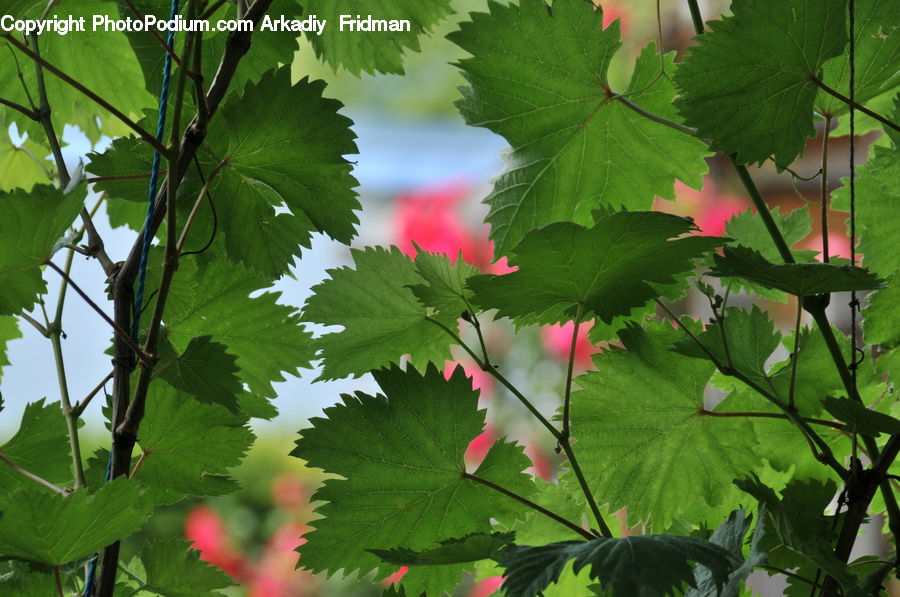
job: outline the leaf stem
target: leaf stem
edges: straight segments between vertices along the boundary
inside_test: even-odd
[[[572,337],[569,354],[564,396],[563,413],[563,425],[560,442],[568,442],[570,435],[570,404],[572,383],[579,328],[584,314],[584,305],[579,303],[574,321]]]
[[[53,566],[54,574],[55,584],[57,591],[58,597],[65,597],[62,584],[60,575],[59,566]]]
[[[186,221],[176,244],[176,252],[181,255],[188,234],[201,204],[203,200],[207,195],[210,186],[215,177],[228,162],[228,159],[222,159],[216,166],[205,182],[199,193],[197,198]]]
[[[31,324],[39,333],[45,337],[49,337],[48,332],[45,326],[41,324],[29,315],[23,312],[18,315],[27,322]]]
[[[126,343],[142,362],[146,363],[150,361],[150,357],[131,339],[130,335],[114,322],[66,273],[50,260],[44,262],[64,278],[87,304],[93,308],[113,329],[117,335]]]
[[[697,35],[700,35],[704,33],[704,22],[698,5],[697,0],[688,0],[688,4],[693,24]]]
[[[94,396],[100,392],[109,380],[113,379],[114,373],[112,370],[107,376],[103,378],[87,396],[82,400],[74,405],[73,411],[75,418],[80,417]]]
[[[618,101],[633,111],[653,121],[691,136],[696,136],[697,130],[649,112],[645,110],[633,102],[624,95],[615,93],[612,93],[610,97],[615,100]]]
[[[463,471],[462,477],[486,486],[523,504],[557,522],[568,528],[582,537],[589,541],[596,538],[591,532],[539,505],[526,498],[488,480]]]
[[[821,89],[830,95],[838,99],[854,109],[859,111],[882,123],[886,126],[896,131],[900,131],[900,126],[887,118],[869,109],[828,86],[816,76],[812,76],[808,79]]]
[[[774,220],[766,204],[748,171],[746,167],[737,163],[734,155],[729,155],[728,157],[736,170],[741,181],[757,210],[758,215],[760,216],[781,257],[785,263],[794,263],[795,259],[782,234]]]
[[[602,535],[609,538],[613,536],[601,513],[598,505],[576,458],[573,448],[568,439],[560,444],[567,457],[573,472],[586,499]]]
[[[37,121],[38,119],[37,111],[28,108],[10,100],[0,97],[0,105],[4,105],[8,107],[21,113],[31,120]]]
[[[821,167],[820,193],[821,215],[822,253],[822,258],[824,263],[829,263],[830,257],[828,231],[829,233],[828,218],[828,155],[830,132],[832,118],[829,114],[826,118],[823,133]]]
[[[1,451],[0,452],[0,461],[2,461],[14,470],[24,476],[65,497],[69,494],[67,491],[44,479],[24,469],[16,464]]]
[[[780,413],[758,412],[730,412],[712,411],[701,408],[698,412],[702,415],[717,417],[737,417],[760,418],[769,418],[790,420],[787,414]],[[809,423],[825,426],[842,431],[846,430],[846,426],[838,422],[812,418],[803,417],[803,420]]]
[[[798,296],[797,301],[796,319],[794,329],[794,345],[791,357],[791,372],[789,386],[788,407],[792,410],[796,411],[795,398],[795,391],[797,370],[799,359],[799,347],[800,331],[802,311],[802,301]]]
[[[77,90],[108,111],[136,133],[146,142],[159,151],[163,155],[167,155],[167,149],[155,139],[151,134],[129,118],[101,97],[44,59],[10,34],[6,33],[2,36],[21,52],[66,83]]]
[[[476,312],[466,297],[463,294],[462,298],[465,303],[469,317],[468,321],[473,325],[482,351],[483,359],[483,368],[493,368],[489,356],[485,341],[482,332],[480,323]]]

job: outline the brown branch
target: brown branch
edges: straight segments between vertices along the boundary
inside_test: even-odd
[[[21,113],[30,119],[36,121],[38,120],[38,114],[36,110],[32,110],[15,102],[8,100],[4,98],[0,98],[0,105],[4,105],[8,107]]]

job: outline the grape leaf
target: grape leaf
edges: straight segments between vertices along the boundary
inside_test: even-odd
[[[37,185],[29,194],[19,190],[9,193],[0,192],[0,315],[15,315],[23,311],[31,311],[39,294],[46,292],[46,284],[42,278],[39,268],[50,256],[55,243],[67,230],[83,206],[84,194],[83,187],[67,195],[49,185]]]
[[[711,354],[724,366],[729,367],[756,381],[765,380],[767,376],[766,369],[766,361],[781,343],[781,334],[775,331],[774,324],[766,312],[754,305],[749,312],[739,308],[727,308],[724,312],[724,321],[715,321],[708,325],[704,331],[696,337]],[[684,338],[675,344],[673,350],[683,355],[696,358],[709,359],[707,354],[694,340]]]
[[[629,523],[634,524],[652,517],[653,525],[663,529],[675,518],[686,513],[707,515],[710,507],[718,506],[734,476],[756,466],[755,439],[750,422],[738,419],[702,416],[704,390],[713,370],[711,362],[680,356],[668,349],[683,335],[666,324],[654,323],[646,330],[633,326],[619,332],[625,349],[614,347],[593,356],[597,370],[575,378],[580,389],[572,394],[571,421],[573,435],[578,439],[579,460],[594,494],[614,511],[627,505]]]
[[[190,271],[194,262],[184,258],[180,263],[179,275],[174,278],[168,302],[165,321],[169,339],[176,349],[185,350],[192,339],[199,336],[211,336],[211,340],[229,347],[227,352],[236,356],[239,376],[253,394],[270,399],[276,395],[271,383],[284,380],[282,372],[296,374],[301,367],[308,367],[313,354],[311,347],[311,335],[300,325],[294,307],[277,304],[280,293],[266,292],[248,299],[250,295],[269,285],[265,279],[220,260],[211,261]],[[154,288],[148,272],[148,288]]]
[[[465,469],[463,455],[469,443],[483,431],[484,411],[477,410],[477,394],[460,368],[447,381],[436,367],[429,366],[423,375],[409,367],[405,372],[396,367],[372,373],[386,395],[344,395],[342,404],[324,409],[327,418],[311,418],[312,428],[303,431],[292,454],[307,461],[308,465],[342,477],[328,479],[312,499],[327,502],[316,510],[323,518],[310,523],[314,530],[303,537],[309,541],[301,547],[301,564],[312,571],[333,573],[343,568],[346,575],[378,568],[376,578],[383,578],[395,571],[366,549],[388,550],[400,547],[418,551],[432,548],[438,541],[491,531],[490,520],[499,506],[509,507],[509,498],[461,476]],[[520,448],[502,441],[495,444],[475,474],[522,495],[529,495],[534,485],[521,471],[529,465]],[[402,582],[409,594],[439,594],[459,581],[463,565],[447,565],[438,567],[412,567]],[[438,576],[451,586],[428,581],[430,576]],[[408,576],[415,573],[422,568],[418,578]]]
[[[533,597],[541,594],[546,587],[557,580],[569,561],[574,560],[572,566],[575,573],[590,565],[590,578],[599,579],[603,590],[611,591],[612,597],[632,597],[636,595],[669,595],[685,583],[696,586],[690,561],[702,563],[713,574],[717,586],[724,584],[731,569],[728,552],[716,544],[694,538],[670,535],[640,535],[620,538],[600,538],[589,541],[566,541],[540,546],[512,546],[504,549],[502,565],[506,568],[504,586],[507,597]]]
[[[770,262],[781,262],[782,258],[763,221],[751,208],[733,216],[726,223],[725,235],[733,240],[731,244],[748,247],[758,252]],[[783,215],[777,206],[769,211],[776,226],[781,233],[788,247],[792,247],[797,243],[808,236],[812,228],[812,219],[808,208],[800,208]],[[742,279],[733,279],[732,284],[733,291],[743,289],[765,299],[787,303],[787,295],[783,292],[746,281]],[[791,250],[797,262],[805,263],[815,261],[816,251]],[[708,263],[712,267],[712,257]]]
[[[746,0],[732,3],[733,16],[707,23],[712,31],[697,37],[698,45],[694,46],[676,72],[674,80],[682,95],[676,103],[687,124],[697,129],[698,136],[711,139],[711,149],[737,155],[738,163],[761,163],[774,154],[776,164],[783,167],[791,163],[803,149],[806,137],[815,135],[813,124],[813,104],[819,90],[811,78],[818,75],[825,61],[840,54],[847,42],[844,13],[846,4],[841,0],[798,0],[788,3],[777,0]]]
[[[858,168],[858,177],[855,183],[855,190],[858,199],[856,207],[856,229],[859,236],[858,250],[864,254],[863,262],[866,267],[882,275],[889,275],[900,271],[900,253],[896,249],[896,244],[892,242],[892,235],[900,226],[900,212],[896,208],[900,200],[900,189],[896,183],[900,173],[900,152],[897,147],[874,146],[866,166]],[[848,179],[842,179],[844,186],[833,192],[833,208],[842,211],[849,211],[850,204],[849,183]]]
[[[147,542],[141,552],[140,558],[146,572],[146,582],[143,589],[169,597],[220,597],[218,590],[235,584],[229,576],[219,569],[199,559],[200,552],[190,548],[189,542],[175,537]]]
[[[887,288],[869,294],[866,298],[868,305],[863,311],[863,325],[865,332],[866,341],[871,344],[881,344],[883,348],[889,348],[900,344],[900,322],[896,316],[897,306],[900,302],[900,271],[887,278]]]
[[[414,365],[422,367],[429,362],[440,364],[451,357],[448,348],[452,341],[447,333],[429,319],[428,309],[419,303],[410,287],[424,283],[413,262],[396,247],[389,249],[368,247],[364,250],[351,250],[356,270],[345,267],[328,270],[330,278],[313,287],[313,295],[308,299],[304,308],[304,320],[327,325],[342,325],[344,330],[323,335],[314,341],[324,359],[323,370],[319,379],[337,379],[351,375],[358,376],[372,370],[398,362],[401,355],[410,354]],[[459,311],[446,314],[437,314],[430,317],[451,329],[455,328]]]
[[[0,191],[8,191],[18,188],[28,192],[39,182],[48,183],[48,163],[41,159],[51,152],[30,139],[26,139],[21,145],[16,145],[8,140],[0,140]]]
[[[168,343],[162,344],[158,352],[161,358],[158,368],[158,376],[168,382],[172,387],[192,395],[202,402],[220,404],[233,412],[239,411],[237,396],[243,393],[241,381],[236,374],[239,370],[235,363],[236,357],[226,352],[226,346],[220,343],[211,341],[211,336],[202,336],[191,339],[185,350],[179,355]]]
[[[0,517],[0,555],[14,557],[52,566],[59,565],[90,555],[112,542],[135,533],[151,515],[152,505],[135,482],[123,477],[103,485],[91,494],[84,488],[65,497],[33,490],[22,490],[11,493],[4,500],[4,516]]]
[[[377,4],[378,14],[370,15],[373,5],[365,0],[321,0],[311,1],[301,0],[307,14],[312,14],[327,23],[321,35],[311,35],[310,40],[317,56],[328,63],[336,71],[340,66],[359,77],[362,70],[372,75],[376,72],[403,74],[403,55],[408,51],[420,51],[419,36],[427,33],[438,23],[453,12],[449,0],[435,0],[428,2],[413,0],[383,0]],[[346,15],[355,22],[354,16],[361,16],[364,21],[368,15],[375,19],[405,19],[409,21],[409,31],[390,31],[364,32],[341,28],[341,15]]]
[[[18,597],[45,597],[56,593],[55,579],[52,574],[45,569],[19,561],[13,560],[8,563],[10,571],[0,577],[0,594],[11,595]]]
[[[242,263],[272,280],[286,272],[294,257],[300,254],[300,245],[308,247],[313,232],[321,232],[347,244],[355,234],[356,217],[352,212],[360,208],[353,188],[358,184],[350,173],[351,166],[344,156],[357,153],[350,119],[337,113],[342,106],[337,100],[322,98],[325,82],[305,79],[291,85],[289,68],[285,67],[264,75],[258,83],[248,83],[242,94],[230,96],[210,125],[207,140],[197,154],[209,171],[221,167],[209,186],[214,195],[229,199],[217,203],[220,232],[223,236],[225,251],[230,260]]]
[[[661,294],[657,286],[674,283],[676,275],[694,270],[693,259],[723,242],[720,238],[694,236],[673,240],[669,239],[691,231],[693,227],[691,220],[658,212],[621,212],[601,215],[591,229],[567,221],[551,224],[528,233],[515,249],[509,263],[519,267],[518,271],[499,276],[488,275],[471,278],[468,285],[475,291],[474,302],[483,307],[498,309],[498,315],[513,318],[518,324],[553,323],[575,318],[580,304],[586,313],[595,314],[607,323],[615,316],[628,314],[632,309]]]
[[[71,32],[66,35],[46,34],[40,36],[40,51],[42,58],[73,78],[128,116],[135,117],[145,109],[153,106],[153,98],[145,89],[144,78],[124,33],[111,30],[90,34],[90,24],[95,15],[104,15],[115,20],[120,18],[115,2],[99,0],[84,0],[53,5],[52,14],[62,20],[84,18],[88,29],[86,33]],[[51,118],[57,133],[61,133],[67,124],[77,126],[95,143],[101,136],[98,118],[113,125],[102,130],[107,134],[131,134],[110,113],[45,69],[44,78],[47,96],[51,104]],[[11,47],[4,49],[4,58],[0,62],[0,79],[11,83],[17,80],[17,62],[10,57],[9,50],[15,52],[26,84],[33,95],[36,88],[35,71],[30,58]],[[17,122],[20,131],[27,131],[36,139],[44,139],[44,132],[39,124],[25,118],[19,113],[0,105],[0,121],[6,129],[10,122]],[[31,102],[20,84],[4,85],[4,98],[28,106]],[[21,6],[22,15],[31,18],[38,18],[46,6],[42,3],[34,3],[28,6]]]
[[[747,578],[754,568],[764,564],[768,554],[760,548],[760,544],[765,534],[765,525],[758,523],[752,537],[750,552],[745,561],[743,554],[744,537],[750,527],[752,516],[745,514],[744,508],[731,512],[729,516],[710,536],[709,541],[722,547],[729,553],[733,568],[725,585],[721,586],[713,572],[701,564],[696,567],[694,572],[696,585],[685,593],[685,597],[707,597],[713,595],[720,597],[737,597],[743,580]],[[760,520],[765,517],[765,506],[760,506]]]
[[[900,434],[900,420],[886,414],[869,409],[859,401],[843,398],[828,397],[823,400],[824,408],[838,420],[846,422],[850,433],[859,433],[877,437],[880,433],[895,434]]]
[[[783,291],[800,297],[813,295],[856,290],[873,290],[883,286],[883,281],[867,269],[846,265],[835,265],[828,263],[807,263],[775,264],[769,262],[758,253],[745,247],[726,247],[722,256],[713,256],[717,268],[708,274],[723,277],[739,277],[761,285]]]
[[[388,563],[399,565],[434,565],[467,563],[496,558],[501,548],[511,544],[515,539],[515,532],[505,533],[474,533],[463,537],[441,541],[438,546],[429,549],[418,551],[407,548],[395,548],[388,550],[381,550],[373,549],[369,551]]]
[[[7,352],[9,342],[22,337],[22,334],[18,326],[17,318],[9,316],[0,316],[0,380],[2,380],[3,367],[10,365]]]
[[[142,422],[138,443],[142,452],[142,458],[134,478],[147,488],[154,504],[174,503],[187,495],[221,495],[236,490],[238,485],[226,475],[229,468],[238,465],[253,442],[255,436],[246,425],[245,416],[232,414],[221,405],[200,402],[164,384],[153,384],[147,401],[153,406],[148,409]]]
[[[855,60],[857,65],[855,75],[855,101],[863,103],[896,87],[900,82],[900,75],[895,67],[900,59],[900,14],[892,0],[857,0],[855,8]],[[822,71],[822,80],[829,88],[849,96],[849,54],[845,53],[825,62]],[[821,90],[815,100],[816,109],[820,114],[840,115],[849,112],[848,104]]]
[[[0,449],[4,456],[20,467],[52,483],[65,486],[72,482],[72,467],[71,453],[66,424],[60,410],[59,403],[47,403],[42,399],[26,405],[19,428],[14,436],[7,441]],[[0,483],[8,492],[20,488],[39,489],[39,485],[5,465],[0,468]]]
[[[425,306],[433,308],[440,312],[458,315],[469,309],[469,304],[472,299],[472,292],[467,286],[467,280],[480,272],[477,268],[463,261],[461,251],[454,264],[446,255],[425,252],[418,250],[414,262],[417,272],[424,280],[426,284],[417,284],[410,287],[413,293]]]
[[[649,209],[655,196],[673,199],[673,184],[676,178],[699,190],[707,167],[703,159],[709,153],[702,141],[641,116],[613,98],[606,79],[610,61],[620,45],[619,24],[616,20],[604,31],[601,11],[587,2],[556,2],[551,9],[541,0],[521,0],[520,5],[489,3],[490,14],[477,13],[448,38],[473,56],[460,62],[467,83],[458,106],[468,124],[487,128],[504,137],[513,149],[505,156],[506,170],[497,178],[486,202],[490,205],[491,238],[495,241],[495,255],[507,255],[532,228],[558,221],[572,221],[586,226],[592,223],[591,211],[599,206]],[[638,57],[630,84],[624,93],[642,109],[671,120],[680,120],[671,102],[676,94],[669,77],[659,77],[660,63],[652,43]],[[664,59],[668,75],[673,69],[674,52]]]

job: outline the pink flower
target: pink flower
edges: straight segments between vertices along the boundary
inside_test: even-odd
[[[624,6],[610,1],[604,2],[600,2],[594,0],[594,4],[602,6],[603,14],[603,28],[606,29],[614,20],[619,19],[622,33],[624,34],[630,29],[631,19],[631,12]]]
[[[695,222],[700,229],[699,234],[705,236],[722,236],[725,232],[726,222],[734,215],[746,210],[746,203],[741,199],[733,195],[723,194],[715,197],[706,203],[699,215],[695,218]]]
[[[414,242],[424,251],[444,254],[454,261],[461,250],[465,261],[474,262],[476,250],[474,239],[463,225],[458,213],[459,204],[469,195],[469,189],[461,184],[449,184],[442,187],[398,196],[395,205],[396,244],[407,255],[414,256],[416,252]]]
[[[185,537],[193,543],[194,548],[199,550],[201,559],[220,568],[239,582],[247,576],[247,562],[245,557],[242,553],[231,546],[230,533],[217,512],[204,503],[195,507],[189,512],[185,524]]]
[[[829,257],[842,257],[848,259],[851,257],[850,244],[848,236],[840,232],[833,230],[829,230],[828,238],[829,244]],[[802,244],[804,248],[818,251],[817,260],[822,261],[823,253],[823,235],[820,233],[806,239]]]
[[[307,503],[307,494],[306,489],[303,483],[294,473],[288,472],[281,472],[274,480],[272,484],[272,495],[273,501],[277,507],[283,510],[292,511]]]
[[[524,452],[532,461],[531,471],[525,470],[529,472],[545,481],[549,481],[553,478],[554,466],[552,460],[543,452],[538,444],[530,441],[525,447]]]
[[[382,581],[385,586],[389,586],[399,582],[409,569],[408,566],[401,566],[396,572],[386,578]]]
[[[574,322],[569,321],[562,325],[546,325],[541,328],[541,340],[543,348],[547,354],[564,363],[568,362],[571,345]],[[591,365],[591,355],[598,350],[588,339],[588,330],[593,326],[593,321],[589,321],[580,325],[576,341],[575,358],[575,365],[583,370]]]
[[[502,576],[493,576],[480,581],[467,593],[466,597],[487,597],[499,589],[504,580]]]
[[[467,468],[474,469],[480,465],[495,442],[497,438],[496,432],[490,424],[486,424],[482,433],[471,441],[465,452],[464,458]]]
[[[481,398],[485,398],[492,394],[494,390],[494,380],[492,376],[470,361],[465,361],[461,365],[466,376],[472,379],[472,389],[479,390]],[[454,361],[445,361],[444,377],[449,380],[459,363]]]

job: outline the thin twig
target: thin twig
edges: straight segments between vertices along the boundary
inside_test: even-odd
[[[781,413],[757,412],[730,412],[712,411],[702,408],[697,411],[702,415],[717,417],[733,417],[738,418],[742,417],[753,418],[769,418],[791,420],[788,415]],[[803,420],[809,423],[825,426],[842,431],[846,431],[846,426],[838,422],[821,419],[803,417]]]
[[[611,93],[611,98],[618,101],[630,109],[650,120],[691,136],[696,136],[697,130],[657,115],[651,113],[645,110],[621,94]]]
[[[468,479],[486,486],[523,504],[568,528],[582,537],[589,541],[597,538],[589,531],[541,506],[526,498],[488,480],[463,471],[461,475],[463,478]]]
[[[154,138],[149,132],[126,116],[107,101],[53,65],[42,58],[10,34],[6,33],[2,36],[20,51],[67,84],[77,90],[108,111],[136,133],[146,142],[163,155],[168,155],[167,149]]]
[[[187,219],[176,244],[176,251],[180,256],[181,254],[189,232],[203,199],[207,196],[209,188],[215,177],[228,162],[228,159],[222,159],[216,166],[202,187]]]
[[[796,410],[795,399],[795,389],[798,363],[799,359],[799,348],[800,330],[802,311],[802,302],[798,297],[797,302],[797,310],[794,331],[794,345],[791,360],[791,371],[789,387],[788,405],[791,410]]]
[[[144,179],[150,177],[150,173],[139,173],[141,174],[119,175],[90,177],[88,177],[85,182],[93,183],[116,180]],[[160,174],[165,175],[166,171],[161,169]]]
[[[58,597],[65,597],[62,583],[60,573],[59,566],[53,566],[55,583]]]
[[[11,460],[0,450],[0,459],[14,470],[24,476],[65,497],[69,492],[42,478],[24,469],[16,464]]]
[[[878,121],[896,131],[900,131],[900,126],[887,118],[869,109],[828,86],[814,75],[808,79],[825,92],[840,100],[846,104]]]
[[[584,312],[584,308],[583,304],[579,303],[574,321],[572,337],[569,354],[566,381],[564,394],[563,415],[563,424],[561,442],[568,442],[570,435],[570,402],[576,350],[579,329]]]
[[[174,52],[174,48],[170,47],[155,28],[151,27],[147,29],[147,30],[154,38],[163,49],[172,59],[177,65],[181,65],[180,57]],[[145,21],[145,15],[135,6],[131,0],[124,0],[126,4],[134,15],[138,17],[138,20]]]
[[[138,460],[134,465],[133,469],[129,475],[129,479],[134,478],[139,471],[147,457],[151,453],[147,450],[143,450]]]
[[[76,417],[80,417],[80,416],[86,408],[95,395],[99,393],[108,382],[113,378],[114,373],[112,370],[107,376],[103,378],[85,398],[73,406],[73,412]]]
[[[466,306],[468,318],[464,320],[471,322],[474,328],[482,351],[483,359],[483,369],[488,368],[494,368],[490,360],[485,340],[482,332],[480,323],[476,312],[466,297],[463,294],[462,298]]]
[[[152,363],[152,359],[131,339],[130,335],[119,327],[70,277],[51,260],[47,260],[45,263],[57,272],[81,297],[96,312],[112,327],[116,334],[126,342],[134,353],[143,363],[148,364]]]
[[[38,116],[37,111],[28,108],[10,100],[4,98],[0,98],[0,105],[4,105],[8,107],[21,113],[31,120],[38,121]]]
[[[36,328],[38,332],[45,337],[49,337],[48,332],[45,326],[41,324],[25,312],[19,314],[20,317],[29,323]]]
[[[70,176],[62,153],[60,144],[52,123],[51,110],[47,95],[37,34],[30,35],[35,57],[34,64],[36,82],[38,89],[39,106],[36,111],[37,118],[45,132],[56,166],[61,188],[65,189],[70,181]]]
[[[829,247],[828,204],[828,153],[832,116],[826,116],[823,134],[821,166],[821,170],[822,175],[820,185],[821,221],[822,247],[822,259],[824,263],[829,263],[830,257]]]

